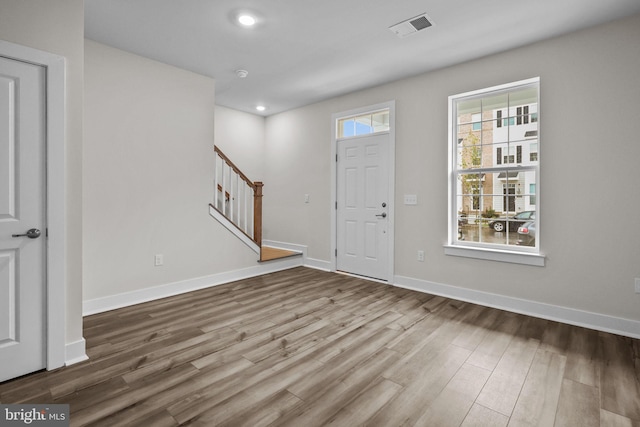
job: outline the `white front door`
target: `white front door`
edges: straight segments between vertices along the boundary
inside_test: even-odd
[[[46,236],[45,207],[45,69],[40,66],[0,57],[0,382],[5,380],[41,369],[46,366],[45,313],[45,244]]]
[[[344,139],[337,142],[338,163],[337,168],[337,214],[336,219],[337,241],[337,270],[383,280],[389,280],[389,235],[388,231],[391,200],[389,200],[389,133],[384,133]]]

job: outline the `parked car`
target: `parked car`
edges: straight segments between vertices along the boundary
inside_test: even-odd
[[[508,223],[508,231],[515,231],[524,223],[535,219],[535,211],[523,211],[513,216],[505,218],[499,218],[489,221],[488,225],[496,231],[499,232],[505,231]]]
[[[536,230],[535,221],[531,221],[523,224],[517,229],[518,237],[517,244],[527,246],[535,246]]]

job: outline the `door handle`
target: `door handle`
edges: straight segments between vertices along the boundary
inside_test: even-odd
[[[379,217],[386,218],[387,214],[383,212],[382,214],[377,214],[376,217]]]
[[[33,228],[29,230],[24,234],[13,234],[12,237],[23,237],[25,236],[31,239],[35,239],[41,236],[41,232],[39,229]]]

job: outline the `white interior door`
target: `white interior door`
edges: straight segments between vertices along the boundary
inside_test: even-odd
[[[5,380],[44,368],[46,364],[45,315],[45,137],[45,69],[40,66],[0,57],[0,382]]]
[[[337,142],[338,163],[337,168],[337,214],[336,218],[337,244],[337,270],[384,280],[389,280],[389,235],[388,231],[391,200],[389,200],[389,133],[378,134],[344,139]]]

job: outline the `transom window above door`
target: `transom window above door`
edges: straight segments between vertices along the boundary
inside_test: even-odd
[[[339,119],[337,123],[337,137],[338,139],[371,134],[389,131],[390,127],[389,122],[389,109],[385,109],[355,116],[343,118]]]

